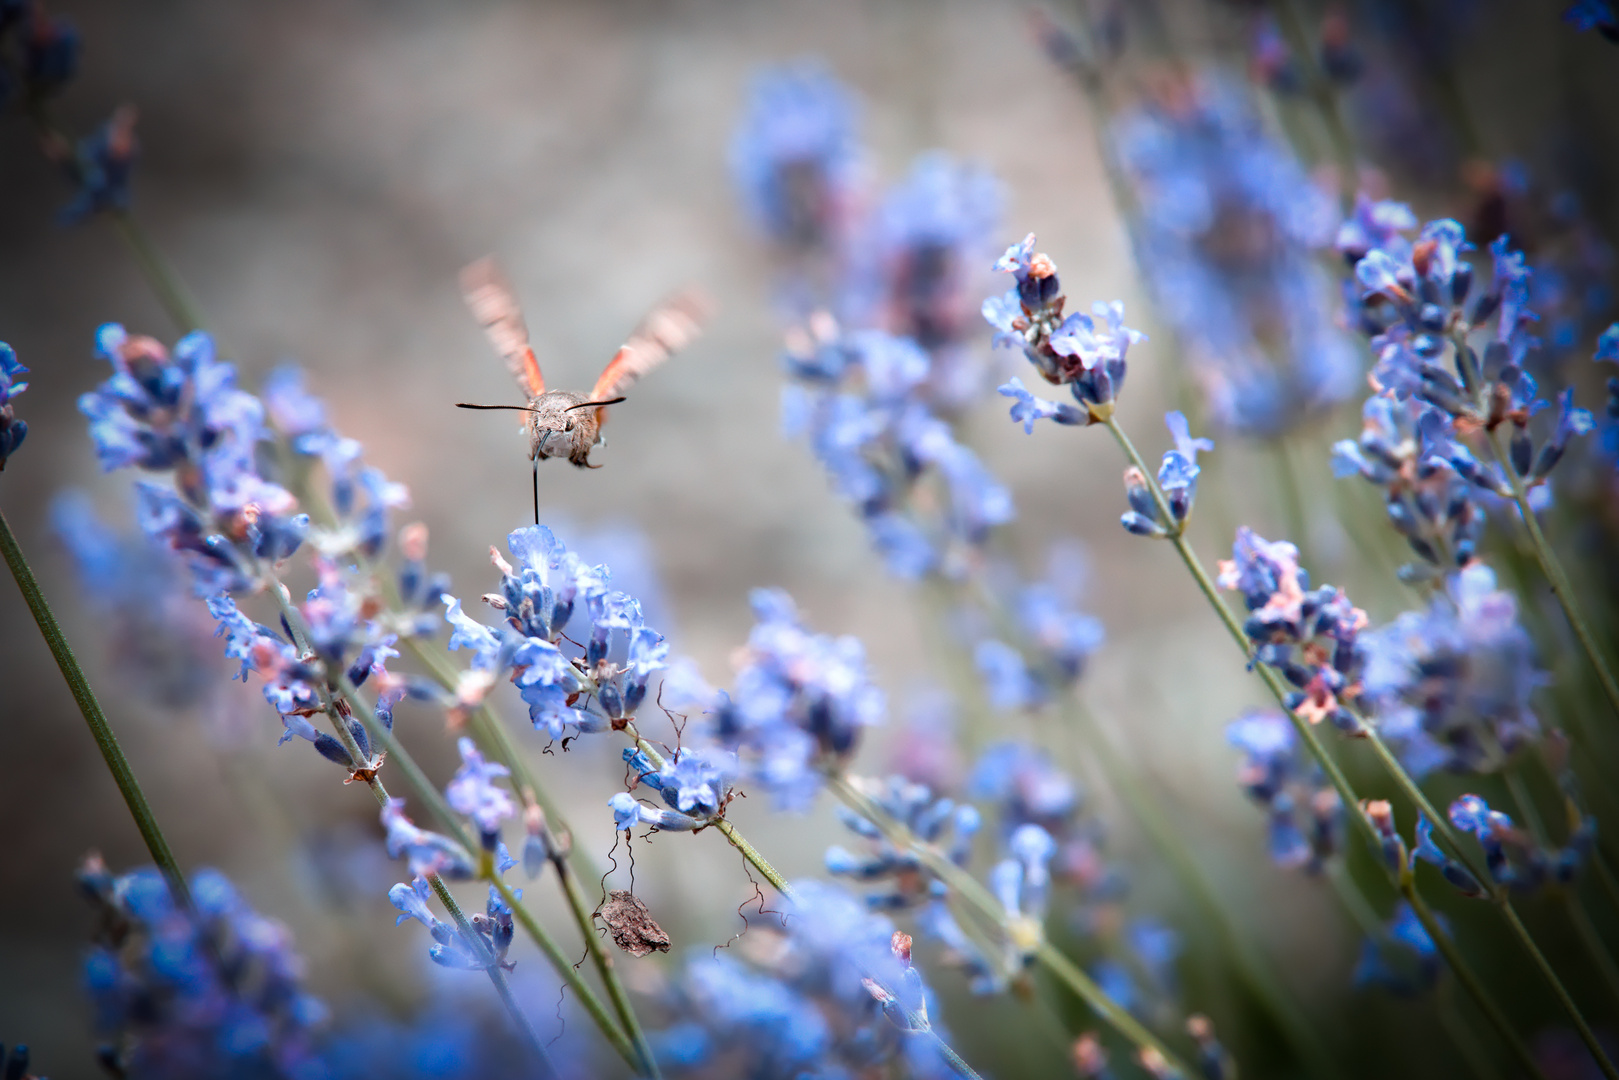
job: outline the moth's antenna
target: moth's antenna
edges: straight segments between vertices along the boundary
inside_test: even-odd
[[[507,410],[526,411],[533,412],[538,411],[528,406],[502,405],[482,405],[466,403],[456,403],[456,407],[465,409],[484,410]]]
[[[534,522],[536,526],[540,524],[539,516],[538,495],[538,457],[533,458],[533,478]]]
[[[623,396],[603,401],[588,401],[569,407],[565,411],[572,411],[580,408],[605,406],[620,403],[628,399]]]

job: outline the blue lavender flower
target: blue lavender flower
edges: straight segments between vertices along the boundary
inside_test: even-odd
[[[756,621],[731,696],[718,702],[712,712],[712,734],[723,747],[737,752],[747,775],[770,791],[780,805],[799,808],[807,806],[822,785],[817,767],[825,760],[845,761],[855,752],[862,729],[882,721],[885,710],[884,694],[871,683],[863,646],[857,638],[812,634],[803,627],[791,598],[782,590],[755,590],[751,596]]]
[[[501,675],[509,672],[528,706],[534,727],[560,739],[569,727],[581,733],[621,728],[645,700],[650,677],[665,667],[667,648],[661,636],[644,625],[639,603],[632,596],[609,589],[611,574],[606,566],[587,566],[544,526],[530,526],[509,534],[508,545],[517,566],[492,551],[492,558],[502,575],[500,592],[485,595],[484,602],[506,615],[506,626],[497,632],[465,614],[458,599],[445,595],[446,617],[453,629],[448,648],[473,651],[472,668],[461,676],[456,693],[456,708],[463,710],[479,704]],[[583,655],[569,657],[559,645],[578,611],[590,619],[589,633],[576,629],[586,640]],[[625,642],[624,662],[614,662],[610,656],[616,643]],[[591,701],[581,706],[579,697],[591,693]]]
[[[74,24],[65,17],[51,14],[36,0],[11,0],[0,12],[0,51],[18,53],[16,79],[8,63],[0,62],[0,103],[4,103],[14,88],[14,80],[32,104],[52,96],[72,81],[77,72],[81,46],[80,34]]]
[[[329,555],[353,553],[367,559],[376,559],[388,539],[390,512],[410,506],[409,492],[404,485],[389,481],[379,469],[363,464],[361,443],[341,435],[328,424],[325,404],[306,389],[303,371],[292,365],[275,369],[266,381],[262,401],[270,420],[298,456],[321,460],[330,482],[330,505],[336,521],[315,533],[316,546]]]
[[[1056,841],[1057,849],[1052,862],[1054,878],[1077,889],[1079,901],[1072,913],[1086,933],[1115,922],[1111,915],[1113,905],[1122,897],[1126,882],[1104,855],[1105,833],[1099,821],[1086,813],[1083,793],[1074,780],[1056,766],[1044,750],[1022,742],[1007,741],[990,745],[980,756],[970,772],[965,789],[977,803],[994,806],[1002,843],[1007,845],[1018,828],[1027,824],[1037,825]]]
[[[1425,815],[1419,814],[1414,836],[1415,842],[1410,850],[1409,867],[1414,870],[1418,862],[1427,862],[1437,867],[1448,882],[1459,890],[1464,896],[1473,897],[1484,896],[1486,889],[1467,868],[1440,849],[1433,839],[1433,824]],[[1392,818],[1390,812],[1383,810],[1381,816],[1388,818],[1392,829]]]
[[[1436,769],[1460,772],[1489,772],[1525,744],[1538,738],[1540,726],[1532,707],[1531,695],[1546,679],[1535,662],[1532,641],[1518,621],[1515,596],[1497,588],[1495,575],[1488,567],[1476,562],[1450,576],[1425,610],[1404,612],[1389,624],[1360,637],[1366,660],[1362,681],[1381,733],[1394,745],[1407,769],[1419,779]]]
[[[213,340],[199,331],[182,338],[172,353],[152,338],[131,336],[120,326],[109,323],[97,332],[97,352],[114,366],[112,378],[78,400],[104,471],[132,466],[150,472],[173,472],[174,488],[138,482],[141,527],[187,557],[199,596],[251,588],[257,581],[253,560],[283,560],[297,550],[309,528],[308,515],[298,514],[296,501],[286,489],[262,476],[257,463],[257,446],[265,436],[263,404],[237,387],[234,367],[216,359]]]
[[[1015,516],[1010,493],[971,450],[961,444],[921,396],[934,361],[913,341],[872,330],[843,334],[829,317],[812,319],[809,327],[789,335],[786,366],[800,381],[783,389],[784,426],[789,437],[804,435],[841,496],[855,505],[891,572],[910,580],[933,572],[956,573],[968,550],[983,545],[990,531]],[[911,494],[930,470],[940,478],[946,497],[937,513],[924,517],[912,505]]]
[[[1032,233],[1020,244],[1012,246],[993,268],[1014,274],[1016,285],[1004,295],[984,300],[981,311],[995,331],[994,345],[1019,347],[1043,379],[1057,386],[1066,384],[1083,409],[1086,423],[1095,423],[1111,415],[1112,404],[1126,377],[1128,348],[1146,336],[1124,325],[1122,303],[1093,304],[1093,315],[1077,313],[1063,317],[1065,302],[1054,262],[1046,255],[1033,253],[1034,238]],[[1003,396],[1017,398],[1012,417],[1031,431],[1033,419],[1046,416],[1066,425],[1081,422],[1072,410],[1037,401],[1016,379],[1000,387]]]
[[[1434,942],[1410,905],[1402,900],[1398,904],[1382,936],[1365,940],[1353,976],[1355,987],[1377,986],[1401,996],[1416,996],[1434,987],[1442,970],[1442,961]],[[1443,915],[1436,915],[1442,925],[1448,927]]]
[[[1022,424],[1026,433],[1032,434],[1036,420],[1050,419],[1061,425],[1082,426],[1088,422],[1087,415],[1068,403],[1053,402],[1035,396],[1027,390],[1020,378],[1015,377],[998,387],[998,392],[1003,396],[1015,399],[1010,414],[1014,422]]]
[[[651,1036],[660,1064],[668,1075],[686,1077],[741,1075],[764,1077],[849,1076],[895,1068],[919,1077],[940,1080],[951,1074],[930,1041],[908,1036],[909,1015],[925,1020],[932,1008],[932,996],[910,961],[908,940],[884,916],[870,913],[859,899],[839,887],[816,881],[794,883],[795,899],[780,931],[762,926],[750,932],[772,935],[778,946],[755,957],[767,966],[757,970],[730,956],[700,952],[687,961],[679,978],[669,980],[665,1001],[673,1022]]]
[[[1137,262],[1144,268],[1157,308],[1180,336],[1216,423],[1240,433],[1268,438],[1284,434],[1354,394],[1360,367],[1350,343],[1337,331],[1329,302],[1330,288],[1314,264],[1313,254],[1330,241],[1333,225],[1331,201],[1308,180],[1293,155],[1269,136],[1242,89],[1220,78],[1204,76],[1173,83],[1162,96],[1118,117],[1111,141],[1141,203],[1136,229]]]
[[[1609,41],[1619,44],[1619,15],[1607,0],[1576,0],[1564,10],[1563,19],[1582,33],[1594,29]]]
[[[1141,1017],[1156,1021],[1174,1015],[1173,1000],[1176,993],[1175,965],[1182,949],[1180,935],[1162,923],[1150,918],[1137,918],[1127,922],[1111,955],[1092,965],[1092,975],[1105,994],[1121,1007]]]
[[[28,389],[28,383],[18,378],[29,370],[18,361],[14,350],[7,344],[0,342],[0,471],[4,468],[5,460],[18,449],[26,437],[28,428],[26,422],[15,418],[11,400]]]
[[[615,829],[628,832],[637,826],[646,826],[651,831],[691,831],[703,824],[692,816],[661,808],[649,806],[624,791],[610,797],[608,804],[613,813]]]
[[[826,245],[836,237],[850,208],[860,158],[854,131],[856,108],[851,94],[818,64],[802,61],[797,65],[765,70],[755,78],[745,117],[730,143],[730,172],[756,224],[776,241],[802,249]]]
[[[132,105],[121,105],[102,126],[80,141],[68,171],[79,188],[74,197],[61,211],[59,217],[66,224],[77,223],[97,213],[128,210],[131,196],[130,187],[138,146],[134,131],[137,113]]]
[[[461,737],[456,742],[463,763],[445,789],[446,799],[452,809],[472,819],[479,829],[486,849],[493,850],[503,821],[516,815],[517,807],[509,792],[493,782],[510,774],[510,770],[502,764],[486,761],[471,738]]]
[[[986,171],[957,163],[939,152],[919,156],[907,177],[886,194],[871,221],[852,244],[842,312],[855,325],[881,327],[920,346],[931,359],[924,393],[933,408],[954,413],[978,397],[982,365],[963,342],[972,317],[971,278],[992,244],[1003,200],[1000,183]]]
[[[189,599],[184,567],[175,556],[142,532],[120,533],[100,519],[88,494],[75,490],[62,493],[51,502],[50,515],[53,531],[73,559],[84,597],[101,621],[101,627],[121,679],[141,697],[168,710],[192,708],[211,697],[221,668],[211,639],[212,621]]]
[[[1333,470],[1338,477],[1358,475],[1382,489],[1389,522],[1418,556],[1433,566],[1448,570],[1466,563],[1473,556],[1485,519],[1475,486],[1498,494],[1511,491],[1503,475],[1480,464],[1466,448],[1453,440],[1453,422],[1440,410],[1414,397],[1402,400],[1390,392],[1369,396],[1363,408],[1363,431],[1358,440],[1342,440],[1333,447]]]
[[[848,809],[839,808],[839,817],[844,826],[867,841],[865,851],[856,853],[836,844],[826,850],[824,861],[828,873],[866,883],[881,883],[885,891],[865,894],[866,903],[874,910],[900,910],[939,903],[946,893],[943,884],[927,872],[911,850],[894,846],[872,822]],[[866,785],[868,795],[889,816],[925,843],[940,846],[957,866],[965,867],[972,853],[972,844],[982,822],[975,807],[936,795],[926,786],[892,775],[882,782]]]
[[[1445,218],[1424,225],[1414,245],[1399,237],[1365,253],[1354,268],[1362,289],[1361,330],[1370,337],[1374,355],[1373,383],[1393,404],[1366,408],[1368,427],[1359,452],[1342,443],[1337,450],[1341,476],[1355,470],[1387,487],[1390,520],[1425,560],[1446,569],[1464,565],[1471,554],[1481,515],[1477,501],[1513,497],[1502,467],[1507,464],[1532,487],[1542,504],[1550,497],[1542,488],[1573,437],[1593,429],[1591,417],[1565,391],[1556,423],[1537,438],[1530,426],[1536,414],[1549,408],[1527,366],[1542,342],[1531,332],[1539,317],[1530,307],[1532,270],[1504,234],[1489,245],[1493,269],[1491,285],[1472,299],[1473,269],[1463,256],[1472,248],[1460,223]],[[1477,432],[1506,435],[1507,460],[1482,465],[1461,437]],[[1372,427],[1386,430],[1397,424],[1421,435],[1395,454],[1377,452],[1390,441]],[[1401,456],[1415,461],[1416,471],[1389,476]],[[1472,340],[1473,332],[1493,329],[1478,336],[1482,356]],[[1384,458],[1372,463],[1366,450]]]
[[[1132,466],[1125,473],[1126,494],[1132,508],[1121,516],[1121,525],[1132,534],[1153,537],[1179,535],[1194,505],[1200,468],[1197,464],[1198,452],[1214,450],[1214,442],[1206,438],[1192,438],[1188,421],[1180,411],[1172,411],[1164,417],[1175,443],[1175,448],[1165,453],[1155,480],[1168,501],[1169,521],[1165,517],[1140,471]]]
[[[1277,710],[1255,710],[1226,725],[1227,741],[1246,755],[1238,773],[1238,782],[1247,795],[1266,810],[1269,820],[1269,853],[1273,861],[1285,868],[1301,868],[1309,874],[1319,874],[1333,856],[1341,852],[1345,825],[1345,812],[1338,794],[1325,779],[1319,767],[1300,744],[1289,720]]]
[[[734,753],[711,746],[683,747],[666,759],[662,768],[655,771],[643,752],[638,749],[624,748],[623,758],[633,771],[635,781],[659,791],[664,801],[681,814],[706,821],[718,816],[729,801],[731,788],[739,772],[739,763]]]
[[[392,797],[381,810],[381,820],[386,832],[386,845],[390,858],[407,858],[412,874],[421,877],[434,874],[450,879],[465,880],[474,876],[474,859],[462,846],[450,837],[417,828],[404,813],[404,799]]]
[[[397,926],[411,919],[421,922],[435,942],[429,949],[429,958],[439,966],[455,970],[483,970],[496,965],[510,972],[516,965],[505,960],[515,932],[512,912],[494,886],[490,885],[485,913],[475,913],[468,921],[475,939],[462,934],[454,924],[437,918],[427,904],[432,892],[429,882],[417,875],[410,884],[397,883],[390,888],[388,895],[391,904],[402,913],[395,919]],[[521,898],[521,890],[515,890],[515,895]]]
[[[1452,802],[1447,811],[1452,826],[1474,835],[1484,853],[1486,868],[1493,883],[1521,892],[1534,892],[1550,882],[1565,884],[1572,881],[1589,856],[1595,841],[1595,818],[1574,814],[1576,823],[1563,847],[1548,848],[1540,843],[1526,830],[1519,828],[1510,816],[1494,809],[1480,796],[1468,793]]]
[[[1360,730],[1360,720],[1345,703],[1353,704],[1360,692],[1358,676],[1365,659],[1358,638],[1367,621],[1365,613],[1351,604],[1342,590],[1326,584],[1310,591],[1307,573],[1298,564],[1298,551],[1292,543],[1267,541],[1246,527],[1239,527],[1230,560],[1220,561],[1219,587],[1241,593],[1249,614],[1243,629],[1254,646],[1256,661],[1272,665],[1296,688],[1287,695],[1287,707],[1314,724],[1326,719],[1350,733]]]
[[[318,1067],[313,1037],[326,1018],[325,1008],[302,987],[303,968],[288,928],[255,912],[221,873],[207,869],[196,871],[190,883],[199,918],[195,921],[172,901],[166,881],[153,867],[114,877],[97,856],[89,857],[78,874],[80,889],[101,913],[95,944],[85,963],[85,978],[94,1004],[101,1057],[123,1075],[176,1077],[185,1080],[244,1075],[307,1076]]]

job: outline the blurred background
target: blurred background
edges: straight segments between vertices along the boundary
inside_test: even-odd
[[[760,66],[816,56],[859,96],[865,172],[874,191],[903,178],[916,154],[938,148],[998,176],[1004,201],[971,294],[1004,289],[988,265],[1029,230],[1058,262],[1072,306],[1117,299],[1150,340],[1136,348],[1121,414],[1150,458],[1168,444],[1158,417],[1185,398],[1166,346],[1175,339],[1143,291],[1080,83],[1046,55],[1027,6],[1015,3],[419,3],[145,4],[63,0],[83,36],[82,75],[57,105],[64,126],[85,131],[123,101],[140,109],[135,211],[180,272],[249,389],[283,361],[302,363],[340,430],[413,494],[408,519],[430,527],[432,559],[468,598],[495,585],[486,552],[531,515],[525,444],[510,415],[457,412],[452,403],[519,400],[458,297],[457,269],[490,252],[508,268],[551,385],[583,388],[652,304],[685,283],[702,285],[719,305],[705,337],[616,406],[597,472],[542,468],[542,520],[648,603],[648,617],[719,686],[749,628],[748,589],[784,586],[816,630],[860,636],[892,707],[857,766],[875,773],[890,760],[910,702],[952,675],[931,655],[915,591],[891,578],[809,454],[780,434],[780,318],[772,255],[747,224],[727,170],[728,144]],[[0,478],[0,496],[183,863],[224,868],[259,910],[293,927],[317,993],[342,1016],[369,1008],[404,1016],[445,991],[428,973],[418,933],[394,929],[385,890],[402,873],[381,854],[374,804],[303,752],[274,746],[280,727],[254,687],[223,682],[231,672],[205,618],[194,641],[153,647],[140,628],[104,617],[50,526],[50,502],[71,487],[122,528],[133,520],[125,477],[101,478],[74,401],[107,373],[92,351],[95,328],[110,320],[169,341],[176,335],[108,223],[57,224],[69,191],[18,115],[0,128],[0,334],[31,369],[27,449]],[[1118,454],[1103,433],[1044,428],[1032,439],[1005,419],[1005,400],[986,393],[962,413],[960,432],[1011,489],[1018,509],[1006,552],[1035,572],[1055,539],[1076,538],[1086,549],[1084,605],[1107,629],[1081,690],[1184,827],[1220,893],[1308,1009],[1347,1031],[1379,1026],[1387,1046],[1345,1045],[1355,1075],[1380,1075],[1394,1044],[1421,1063],[1425,1020],[1348,986],[1359,942],[1320,884],[1269,864],[1263,817],[1240,794],[1223,724],[1263,698],[1169,550],[1123,533]],[[1373,187],[1413,203],[1421,215],[1507,221],[1517,192],[1571,193],[1597,254],[1581,348],[1614,316],[1612,241],[1619,233],[1619,49],[1560,21],[1557,3],[1361,1],[1340,6],[1366,67],[1343,97]],[[74,889],[73,868],[93,848],[117,870],[147,861],[138,837],[15,589],[0,588],[0,1038],[33,1043],[36,1069],[58,1078],[96,1075],[79,969],[91,916]],[[1261,9],[1248,3],[1121,5],[1134,63],[1114,88],[1113,108],[1152,98],[1168,72],[1220,71],[1271,132],[1296,135],[1302,110],[1267,86]],[[706,950],[742,929],[734,908],[753,893],[740,861],[725,844],[675,836],[637,847],[637,888],[682,947]],[[1285,526],[1262,453],[1217,429],[1193,540],[1206,561],[1224,553],[1239,521],[1272,536]],[[604,800],[618,782],[617,746],[589,744],[547,755],[524,738],[585,847],[603,860],[612,838]],[[1014,999],[975,1004],[958,978],[935,979],[968,1060],[1022,1062],[999,1075],[1053,1069],[1060,1053],[1025,1046]],[[756,799],[731,815],[789,877],[814,874],[842,831],[824,804],[805,820],[772,814]],[[1319,579],[1342,581],[1378,623],[1406,603],[1328,513],[1309,514]],[[1108,840],[1140,906],[1183,928],[1190,908],[1129,826],[1117,825]],[[1357,393],[1298,438],[1297,464],[1311,507],[1331,499],[1326,445],[1359,432]],[[406,707],[400,721],[436,779],[454,771],[453,746]],[[1104,821],[1121,817],[1083,754],[1071,761]],[[1023,358],[989,351],[988,328],[972,341],[995,378],[1027,373]],[[548,1034],[555,986],[536,975],[525,1007]],[[1331,191],[1329,153],[1304,134],[1298,147]],[[1055,739],[1038,714],[1005,721],[1009,732]],[[217,676],[205,689],[171,685],[201,659]],[[663,969],[653,960],[626,964],[632,983],[652,988]],[[1491,978],[1511,978],[1517,960],[1482,958]],[[1578,947],[1553,927],[1547,934],[1560,956]]]

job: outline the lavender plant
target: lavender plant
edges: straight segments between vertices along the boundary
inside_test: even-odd
[[[1421,1025],[1436,1017],[1459,1059],[1488,1077],[1498,1048],[1523,1075],[1562,1076],[1536,1026],[1572,1026],[1580,1065],[1619,1079],[1604,1039],[1619,1001],[1619,970],[1609,946],[1619,893],[1601,835],[1612,736],[1598,696],[1619,712],[1599,535],[1610,539],[1619,379],[1598,421],[1586,372],[1569,364],[1600,300],[1557,315],[1550,351],[1536,335],[1537,309],[1558,313],[1570,279],[1497,233],[1486,266],[1457,216],[1419,224],[1407,204],[1369,195],[1344,107],[1374,57],[1339,14],[1319,26],[1291,4],[1256,24],[1256,76],[1286,104],[1282,129],[1296,137],[1306,106],[1331,148],[1341,212],[1234,79],[1181,67],[1127,90],[1137,47],[1118,12],[1081,28],[1039,23],[1046,51],[1079,76],[1102,140],[1100,152],[1161,328],[1150,342],[1115,301],[1071,311],[1054,261],[1028,236],[993,259],[1007,189],[984,169],[932,151],[880,194],[855,134],[856,96],[813,62],[760,74],[730,152],[744,208],[777,255],[785,436],[805,443],[928,629],[929,665],[947,685],[895,693],[860,636],[822,632],[783,588],[751,588],[752,626],[725,679],[707,679],[643,588],[539,523],[509,532],[480,595],[430,563],[427,525],[399,520],[412,498],[336,426],[347,404],[317,398],[321,376],[282,366],[253,394],[132,215],[133,108],[74,141],[50,113],[78,62],[74,30],[28,0],[0,7],[0,80],[75,189],[64,221],[110,220],[184,334],[172,347],[108,322],[93,340],[111,375],[78,400],[101,469],[131,482],[139,534],[120,537],[81,496],[58,500],[53,519],[138,696],[175,711],[205,700],[221,672],[257,686],[270,711],[232,721],[242,740],[289,745],[307,782],[369,789],[378,814],[359,851],[400,864],[362,884],[366,902],[325,913],[337,935],[361,939],[372,922],[459,997],[386,1019],[316,1000],[289,932],[219,871],[183,869],[112,731],[129,720],[122,694],[108,720],[3,516],[0,547],[156,864],[117,875],[91,855],[77,878],[96,915],[85,969],[101,1066],[116,1076],[587,1075],[821,1077],[1007,1074],[1061,1054],[1079,1076],[1342,1075],[1361,1068],[1335,1010],[1350,987],[1399,994]],[[1277,957],[1267,919],[1244,917],[1198,823],[1089,706],[1088,672],[1121,659],[1076,587],[1082,555],[1059,541],[1042,573],[1025,572],[1016,497],[972,417],[1000,400],[1019,427],[1105,427],[1124,457],[1124,532],[1172,548],[1253,673],[1273,701],[1225,724],[1242,794],[1260,807],[1270,861],[1330,889],[1359,953]],[[1291,539],[1245,523],[1214,572],[1203,562],[1199,480],[1231,458],[1228,435],[1255,436],[1372,488],[1412,561],[1389,579],[1314,584],[1299,534],[1336,496],[1288,497]],[[744,863],[725,880],[680,881],[704,901],[749,888],[743,932],[722,940],[615,859],[645,843],[727,845]],[[1168,446],[1154,469],[1127,432],[1149,363],[1203,391],[1164,417]],[[743,829],[764,813],[820,860],[829,880],[787,878]],[[0,344],[0,468],[25,442],[14,404],[28,371]],[[1327,441],[1362,374],[1370,385],[1360,436]],[[846,836],[828,847],[809,816],[831,797]],[[1051,400],[1005,368],[1020,359],[1068,400]],[[558,767],[595,786],[584,803],[559,796]],[[1596,361],[1619,361],[1618,324],[1596,339]],[[458,764],[434,778],[430,742],[453,746]],[[1192,669],[1155,646],[1154,678]],[[891,699],[923,719],[886,733]],[[994,1056],[1025,1033],[1055,1049]],[[1139,887],[1158,861],[1173,873],[1172,889]],[[1602,30],[1601,11],[1577,4],[1567,21]],[[30,1067],[21,1047],[4,1062],[6,1080]],[[1004,293],[978,289],[990,272],[1012,276]],[[1300,989],[1342,984],[1323,1006]],[[1265,905],[1288,903],[1266,878]]]

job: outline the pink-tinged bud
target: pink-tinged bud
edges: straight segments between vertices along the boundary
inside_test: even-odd
[[[907,965],[911,964],[913,939],[908,935],[900,931],[895,931],[891,940],[891,947],[894,955],[903,963]]]
[[[885,1005],[895,1000],[894,996],[884,989],[875,981],[869,978],[862,978],[862,985],[875,1001]]]
[[[1071,1058],[1076,1069],[1081,1076],[1088,1078],[1098,1076],[1106,1069],[1108,1058],[1095,1033],[1085,1032],[1075,1042],[1071,1051]]]
[[[426,560],[429,532],[425,523],[415,522],[404,526],[400,531],[398,542],[402,556],[405,560],[420,562]]]
[[[495,567],[504,575],[510,575],[514,572],[511,564],[505,560],[498,550],[491,544],[490,551],[491,560]]]

